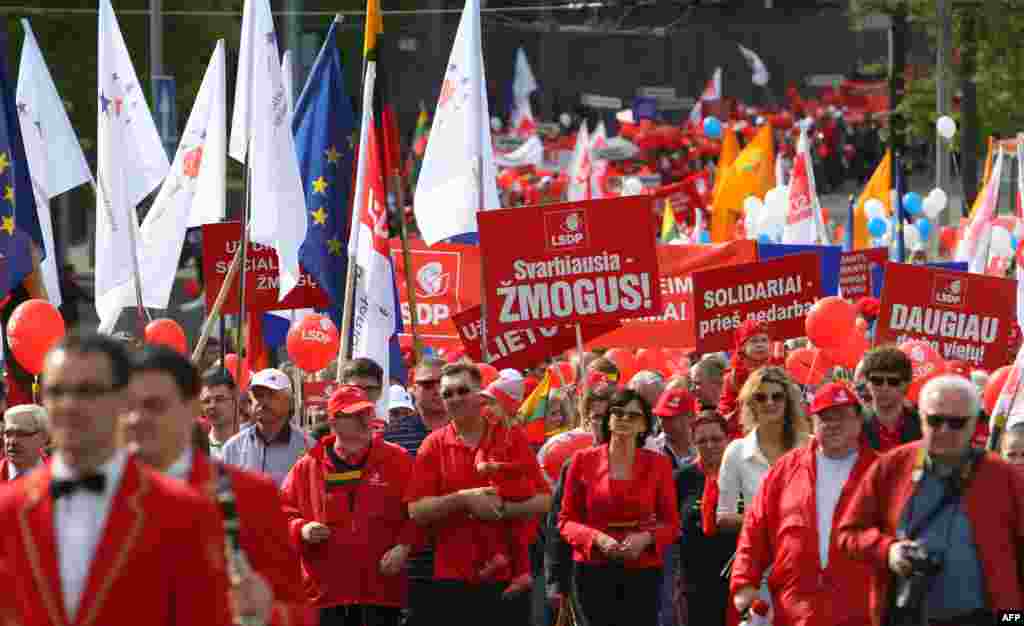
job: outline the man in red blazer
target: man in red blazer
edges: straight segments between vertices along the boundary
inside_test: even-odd
[[[234,594],[235,608],[242,614],[254,614],[261,623],[282,626],[309,622],[316,613],[307,608],[302,587],[298,556],[291,545],[279,493],[273,482],[266,477],[213,461],[202,451],[193,447],[192,438],[195,417],[199,409],[200,376],[188,359],[173,350],[151,345],[136,356],[129,390],[135,398],[136,407],[122,417],[125,444],[141,461],[165,474],[184,481],[204,496],[215,502],[222,477],[229,481],[235,500],[239,529],[238,543],[251,569]]]
[[[130,408],[131,400],[127,390],[132,360],[118,341],[99,335],[68,335],[45,359],[42,394],[50,417],[55,453],[50,464],[11,484],[0,493],[0,556],[16,575],[4,591],[20,624],[36,626],[96,626],[137,623],[142,614],[147,624],[163,626],[232,625],[223,539],[215,506],[180,483],[151,471],[118,447],[117,415]]]
[[[919,402],[923,439],[894,449],[880,458],[867,472],[837,528],[838,547],[853,557],[868,561],[875,568],[870,595],[872,619],[876,626],[910,614],[909,619],[917,624],[925,620],[932,626],[966,626],[995,623],[993,612],[1024,607],[1024,585],[1021,578],[1021,551],[1024,546],[1024,477],[996,456],[970,447],[979,411],[978,392],[972,383],[961,377],[946,374],[929,381],[920,392]],[[913,570],[911,556],[923,549],[939,567],[923,592],[922,611],[893,611],[895,591]]]

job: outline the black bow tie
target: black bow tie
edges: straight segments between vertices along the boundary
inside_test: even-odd
[[[53,499],[58,499],[64,496],[70,495],[80,489],[97,494],[103,493],[106,483],[106,477],[101,474],[95,474],[80,479],[62,480],[52,480],[50,487],[50,493]]]

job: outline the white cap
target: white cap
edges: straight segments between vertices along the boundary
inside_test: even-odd
[[[289,378],[283,371],[273,368],[268,368],[255,373],[251,378],[249,387],[263,387],[268,388],[274,391],[283,391],[292,392],[291,382]]]
[[[510,380],[519,380],[524,379],[520,371],[513,368],[506,368],[499,371],[499,378]]]
[[[408,392],[401,385],[391,385],[388,398],[388,409],[391,410],[401,408],[406,408],[414,411],[415,409],[412,399]]]

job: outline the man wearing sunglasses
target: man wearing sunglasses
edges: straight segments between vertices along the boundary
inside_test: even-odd
[[[411,518],[417,523],[431,528],[435,549],[433,616],[431,623],[444,623],[451,626],[476,625],[482,620],[495,625],[518,626],[529,621],[529,593],[507,598],[503,594],[513,573],[507,568],[485,575],[486,565],[506,547],[510,527],[501,520],[543,514],[550,507],[550,489],[542,474],[525,435],[502,424],[489,424],[482,415],[481,376],[479,369],[468,363],[453,363],[442,369],[441,396],[452,422],[428,435],[417,453],[413,473],[405,497]],[[527,475],[533,480],[537,495],[523,501],[503,501],[477,468],[477,453],[491,459],[491,453],[501,454],[501,460],[528,469]]]
[[[869,445],[878,452],[885,452],[898,446],[921,438],[920,420],[916,410],[906,399],[906,393],[913,376],[912,364],[908,356],[894,346],[880,346],[869,351],[863,359],[860,367],[866,382],[871,401],[865,414],[864,435]]]
[[[877,626],[892,617],[904,617],[908,610],[900,610],[892,588],[905,589],[911,573],[924,576],[920,603],[902,603],[903,607],[922,605],[925,617],[914,611],[914,623],[926,623],[930,626],[977,626],[995,623],[994,612],[1024,606],[1024,582],[1021,578],[1021,551],[1024,546],[1024,476],[996,456],[970,446],[981,402],[974,384],[959,376],[943,375],[930,380],[921,390],[919,403],[923,434],[922,441],[899,447],[878,459],[860,483],[836,530],[838,547],[854,558],[864,560],[875,567],[870,596],[873,623]]]

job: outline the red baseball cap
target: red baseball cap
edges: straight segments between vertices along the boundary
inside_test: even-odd
[[[686,413],[694,413],[697,406],[697,399],[685,389],[680,387],[676,387],[665,391],[661,394],[653,411],[654,414],[660,417],[672,417]]]
[[[370,402],[366,393],[362,388],[352,385],[341,385],[333,392],[328,401],[327,410],[328,417],[333,419],[337,413],[349,415],[357,413],[367,409],[371,409],[375,408],[374,403]]]
[[[825,385],[818,389],[814,396],[810,411],[811,414],[818,414],[823,411],[832,408],[844,406],[859,406],[860,402],[856,395],[847,385],[837,382],[833,382]]]

